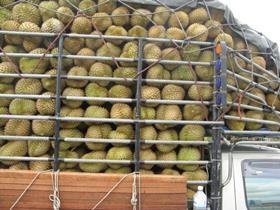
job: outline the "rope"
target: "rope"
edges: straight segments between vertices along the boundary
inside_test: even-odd
[[[51,173],[52,179],[53,195],[52,193],[49,197],[49,200],[53,202],[53,210],[59,210],[60,208],[60,204],[61,204],[59,196],[59,169],[58,171]]]
[[[136,210],[137,208],[137,189],[136,184],[137,174],[141,175],[140,174],[139,172],[131,172],[133,173],[126,174],[104,195],[104,197],[90,210],[95,210],[103,202],[125,179],[131,175],[134,175],[134,178],[132,186],[132,192],[131,205],[133,206],[133,210]],[[140,180],[139,181],[139,190],[140,188]],[[139,197],[139,204],[140,202],[140,195]],[[139,206],[139,210],[140,210],[140,204]],[[140,179],[140,175],[139,178]]]

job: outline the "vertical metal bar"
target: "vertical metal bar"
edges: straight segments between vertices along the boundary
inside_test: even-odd
[[[138,75],[137,79],[136,102],[136,110],[135,117],[136,119],[140,119],[141,117],[141,93],[142,79],[142,75],[140,72],[142,71],[143,61],[143,39],[141,38],[139,38],[138,43],[138,60],[137,69]],[[135,168],[135,172],[139,172],[140,166],[140,126],[140,122],[136,122],[135,127]]]
[[[211,171],[211,191],[210,195],[211,201],[211,209],[221,210],[222,206],[221,193],[221,152],[222,130],[222,126],[214,126],[212,129],[212,133],[213,143],[211,149],[212,164]],[[222,113],[226,106],[226,85],[227,81],[226,80],[227,58],[227,50],[225,42],[220,42],[222,50],[220,57],[221,63],[221,69],[219,72],[214,69],[214,91],[215,91],[213,111],[213,120],[217,120]],[[219,77],[221,81],[221,85],[219,89],[217,88],[216,83]],[[218,104],[217,97],[221,97],[221,104]]]
[[[55,138],[54,157],[54,171],[57,171],[59,168],[59,154],[60,140],[59,142],[60,121],[58,118],[60,117],[61,101],[60,99],[61,95],[61,73],[63,60],[62,55],[63,57],[63,51],[64,37],[62,34],[60,38],[59,37],[58,56],[57,72],[56,79],[56,98],[55,115],[56,119],[55,132]]]

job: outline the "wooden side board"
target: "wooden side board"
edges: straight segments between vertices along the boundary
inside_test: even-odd
[[[61,172],[59,175],[59,189],[61,204],[61,210],[91,210],[106,194],[124,175],[108,174],[71,173],[70,173]],[[140,198],[138,197],[138,206],[140,204],[142,210],[184,210],[187,208],[186,203],[186,181],[185,177],[179,176],[145,175],[141,175],[140,179],[140,194],[138,187],[137,191]],[[38,173],[30,171],[18,171],[0,170],[0,210],[9,210],[18,197]],[[49,196],[52,192],[52,178],[51,173],[45,173],[40,175],[18,203],[13,210],[52,210],[52,203],[49,199]],[[101,210],[132,210],[131,202],[132,192],[133,174],[123,180],[118,186],[96,209]],[[138,175],[137,182],[137,188],[139,179]]]

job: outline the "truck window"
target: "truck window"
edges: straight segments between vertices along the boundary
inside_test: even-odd
[[[280,210],[280,160],[244,160],[242,163],[243,178],[244,184],[244,188],[247,206],[248,210]]]

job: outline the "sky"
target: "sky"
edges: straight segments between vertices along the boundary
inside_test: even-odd
[[[235,17],[240,20],[241,23],[244,23],[250,26],[257,31],[261,32],[274,42],[278,43],[278,46],[280,46],[280,0],[267,0],[263,1],[259,0],[219,0],[228,6],[232,10]]]

